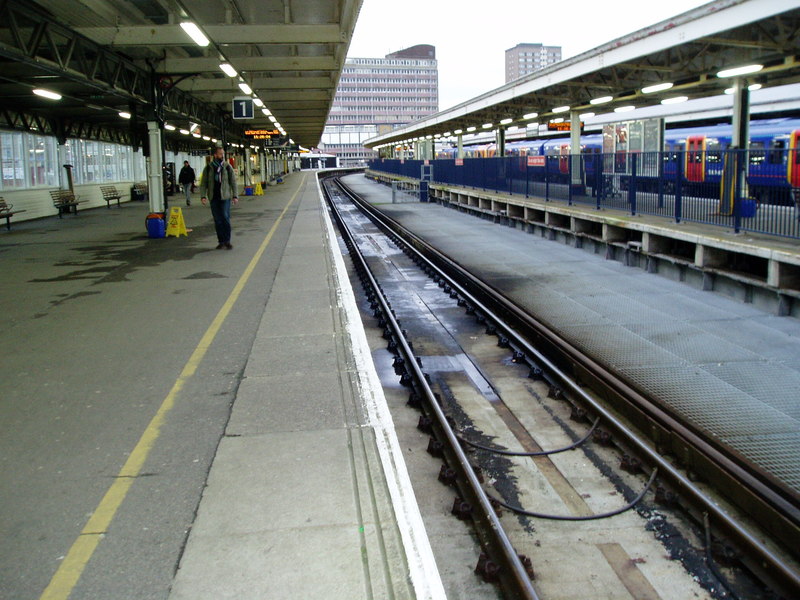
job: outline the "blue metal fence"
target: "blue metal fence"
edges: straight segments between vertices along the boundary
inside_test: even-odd
[[[668,152],[527,156],[430,160],[433,183],[484,190],[592,206],[667,217],[677,222],[690,221],[718,225],[738,231],[748,231],[800,239],[800,150],[774,149],[762,151],[743,150]],[[378,159],[370,162],[370,170],[419,180],[424,160]]]

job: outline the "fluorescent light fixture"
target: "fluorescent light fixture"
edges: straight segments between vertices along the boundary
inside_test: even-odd
[[[263,101],[259,98],[254,98],[253,103],[254,101],[255,106],[259,107],[263,107],[264,105]]]
[[[276,123],[277,123],[277,118],[273,115],[269,114],[271,115],[268,115],[269,119],[273,124]]]
[[[202,139],[206,141],[210,141],[211,140],[210,136],[202,136]]]
[[[610,96],[603,96],[605,97],[600,97],[593,99],[590,100],[590,104],[593,105],[597,105],[607,103],[612,101],[614,97]]]
[[[523,115],[523,119],[526,120],[528,120],[533,119],[538,117],[538,113],[537,112],[534,112],[530,113]]]
[[[512,126],[507,128],[507,132],[510,133],[516,132],[516,131],[520,128],[516,126]]]
[[[228,63],[223,63],[219,65],[219,66],[222,71],[229,77],[236,77],[238,74],[234,67]]]
[[[585,112],[587,113],[583,113],[579,114],[579,118],[585,120],[591,118],[595,116],[595,112]]]
[[[642,93],[647,94],[663,91],[667,90],[673,87],[674,84],[670,82],[666,82],[664,83],[660,83],[645,87],[641,89]]]
[[[467,132],[473,132],[477,129],[476,128],[475,126],[471,126],[467,128]]]
[[[266,108],[262,108],[262,113],[266,116],[268,117],[272,115],[272,113]]]
[[[506,119],[502,119],[500,122],[501,125],[505,125],[513,122],[513,119],[511,118],[504,118]]]
[[[201,134],[197,133],[193,133],[192,136],[196,138],[201,138]]]
[[[210,43],[207,37],[203,34],[195,23],[191,22],[182,22],[180,26],[191,38],[198,46],[205,47]]]
[[[451,136],[451,132],[448,131],[443,134],[444,137],[449,137]]]
[[[564,118],[554,118],[549,120],[552,123],[562,123],[564,122]]]
[[[762,84],[758,83],[750,85],[748,87],[749,92],[750,91],[755,91],[759,90],[763,87]]]
[[[252,94],[252,90],[249,85],[245,82],[241,82],[240,81],[239,86],[243,93],[247,94],[248,95]]]
[[[184,135],[189,135],[190,132],[188,130],[184,129],[180,129],[179,132]]]
[[[131,119],[132,116],[131,113],[122,111],[118,113],[121,118],[126,119]]]
[[[429,140],[433,138],[433,136],[432,135],[428,135],[424,137]]]
[[[291,141],[289,142],[293,144],[295,143],[293,139],[288,140]]]
[[[215,138],[213,138],[212,137],[211,142],[216,144],[219,141]]]
[[[280,123],[276,121],[275,120],[274,124],[277,129],[281,130],[283,129]]]
[[[463,130],[461,129],[455,129],[453,133],[457,135],[461,135],[463,132]]]
[[[623,105],[625,106],[621,106],[614,109],[614,112],[619,113],[628,112],[634,110],[636,107],[633,105]]]
[[[489,129],[493,127],[493,124],[491,123],[486,123],[482,125],[482,129]]]
[[[173,131],[177,128],[175,126],[167,123],[165,123],[164,128],[169,131]]]
[[[570,110],[570,106],[560,106],[552,109],[553,114],[554,113],[559,113],[566,112]]]
[[[688,100],[688,96],[675,96],[677,97],[672,97],[661,100],[661,104],[667,105],[671,104],[675,104],[684,102]]]
[[[437,139],[441,137],[441,134],[437,133],[435,135],[434,133],[434,138],[438,138]]]
[[[32,90],[34,94],[48,99],[55,100],[59,100],[63,97],[61,95],[55,92],[44,89],[38,88]]]
[[[717,72],[717,77],[722,78],[726,78],[750,74],[758,72],[763,69],[763,65],[757,64],[753,64],[724,70]]]

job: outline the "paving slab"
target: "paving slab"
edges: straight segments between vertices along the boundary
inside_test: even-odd
[[[340,252],[331,240],[316,184],[308,183],[298,200],[298,209],[256,335],[225,433],[214,460],[194,524],[173,583],[170,599],[343,599],[381,598],[416,599],[418,589],[427,589],[420,598],[440,598],[433,583],[412,578],[420,560],[408,543],[408,531],[399,522],[415,512],[421,524],[413,494],[398,495],[397,474],[403,455],[385,459],[386,436],[366,408],[367,397],[374,402],[376,393],[363,388],[364,374],[375,367],[356,361],[352,346],[354,322],[345,315],[341,287],[350,285],[334,267],[333,251]],[[426,536],[423,526],[415,535]]]

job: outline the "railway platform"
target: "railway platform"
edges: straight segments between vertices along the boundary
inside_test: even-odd
[[[442,598],[442,586],[366,342],[342,258],[321,200],[315,173],[296,173],[261,197],[246,197],[233,211],[233,251],[216,250],[210,211],[196,203],[184,210],[189,237],[150,240],[145,236],[141,206],[131,202],[114,211],[93,210],[59,221],[22,223],[0,239],[3,286],[0,348],[5,374],[0,413],[2,453],[0,598]]]
[[[501,225],[431,203],[407,202],[392,204],[391,189],[357,174],[342,179],[352,190],[491,285],[503,290],[510,298],[582,350],[614,370],[722,444],[729,447],[795,494],[800,493],[800,417],[797,392],[800,387],[800,324],[792,317],[777,317],[749,304],[659,277],[600,255]]]

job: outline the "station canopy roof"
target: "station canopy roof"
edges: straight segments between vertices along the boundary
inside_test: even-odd
[[[693,99],[721,94],[733,85],[733,77],[724,71],[751,66],[751,73],[744,75],[748,85],[776,86],[800,81],[800,0],[718,0],[641,30],[569,59],[564,60],[456,106],[366,141],[366,147],[378,148],[449,136],[548,121],[555,118],[569,119],[569,112],[598,114],[649,106],[673,99]]]
[[[247,128],[272,128],[272,122],[258,105],[252,121],[231,121],[232,98],[249,95],[238,86],[244,82],[293,140],[309,147],[318,144],[328,115],[362,0],[32,0],[25,2],[0,2],[0,108],[38,115],[44,120],[55,118],[82,122],[85,127],[119,125],[120,113],[134,113],[134,121],[152,120],[153,88],[175,87],[163,100],[165,120],[183,129],[191,122],[199,123],[203,131],[219,137],[223,122],[232,134]],[[63,96],[58,103],[32,94],[34,88],[45,88]],[[198,37],[185,23],[193,23],[202,37]],[[223,64],[231,65],[230,76],[220,69]]]

